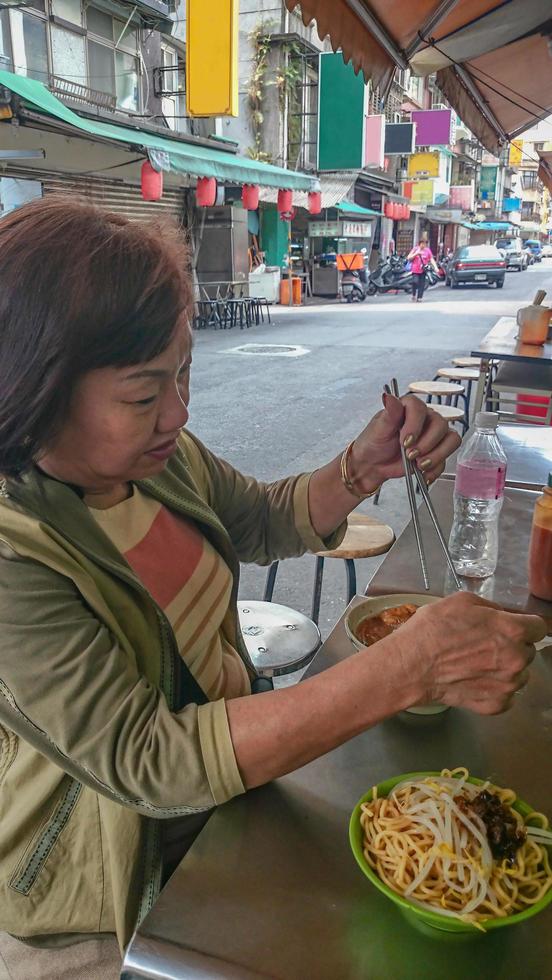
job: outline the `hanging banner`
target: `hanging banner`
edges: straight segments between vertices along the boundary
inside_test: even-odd
[[[423,180],[418,180],[412,184],[412,197],[411,199],[413,203],[428,204],[434,204],[434,181],[431,179],[425,179]]]
[[[414,152],[415,134],[415,127],[413,123],[388,123],[386,127],[385,138],[385,153],[394,154],[410,154]]]
[[[456,207],[466,211],[473,211],[474,207],[474,181],[472,180],[468,185],[450,185],[449,202],[452,207]]]
[[[416,124],[416,146],[426,146],[439,145],[450,146],[454,145],[456,129],[456,115],[449,109],[441,110],[416,110],[411,113],[412,122]]]
[[[496,189],[498,170],[498,166],[481,166],[480,183],[480,198],[484,201],[493,201],[496,197]]]
[[[519,168],[522,165],[523,149],[523,140],[519,139],[511,141],[509,151],[509,167]]]
[[[238,20],[239,0],[218,0],[211,11],[201,0],[187,0],[186,15],[186,101],[187,111],[190,116],[238,116]]]
[[[389,128],[386,124],[385,115],[369,115],[365,117],[365,137],[364,166],[372,166],[381,169],[385,169],[384,145],[386,144],[387,134]]]
[[[409,178],[418,178],[439,177],[440,157],[439,151],[433,152],[421,152],[412,154],[409,158],[408,163],[408,174]]]

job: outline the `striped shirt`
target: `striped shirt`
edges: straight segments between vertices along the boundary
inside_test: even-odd
[[[229,632],[225,629],[232,586],[231,572],[219,554],[191,521],[170,511],[159,502],[146,495],[135,486],[131,497],[108,509],[90,509],[98,524],[122,554],[137,576],[166,615],[173,629],[181,656],[210,701],[234,698],[250,693],[250,684],[246,669],[239,655],[227,638]]]

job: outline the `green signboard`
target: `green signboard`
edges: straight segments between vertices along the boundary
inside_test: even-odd
[[[362,168],[364,159],[365,84],[362,71],[356,76],[351,64],[344,64],[342,53],[321,53],[320,58],[319,83],[319,110],[318,169],[322,171]]]
[[[498,167],[496,166],[481,166],[480,187],[480,198],[483,200],[495,200],[496,196],[496,190]]]

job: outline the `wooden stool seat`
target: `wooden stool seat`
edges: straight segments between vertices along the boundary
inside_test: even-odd
[[[409,384],[409,391],[422,394],[436,396],[450,396],[459,395],[464,393],[464,387],[460,384],[443,381],[416,381]]]
[[[462,368],[480,368],[481,361],[480,358],[467,356],[460,356],[452,359],[452,364],[457,367]]]
[[[465,413],[463,408],[446,405],[433,404],[430,406],[432,410],[448,421],[450,422],[463,421]]]
[[[479,370],[472,368],[468,368],[454,367],[452,368],[442,368],[438,369],[437,374],[438,377],[449,378],[450,380],[461,381],[477,381],[479,378]]]
[[[391,527],[378,520],[362,514],[352,513],[347,520],[348,527],[342,542],[336,549],[329,551],[321,551],[316,554],[323,558],[356,559],[373,557],[386,553],[394,542],[395,536]]]

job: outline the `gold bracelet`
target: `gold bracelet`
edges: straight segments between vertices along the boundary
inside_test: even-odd
[[[360,493],[356,490],[348,472],[348,463],[354,444],[355,440],[352,440],[347,446],[341,456],[340,463],[341,479],[348,492],[355,496],[361,500],[369,498],[375,495],[381,488],[381,484],[371,491],[367,493],[362,492]]]

